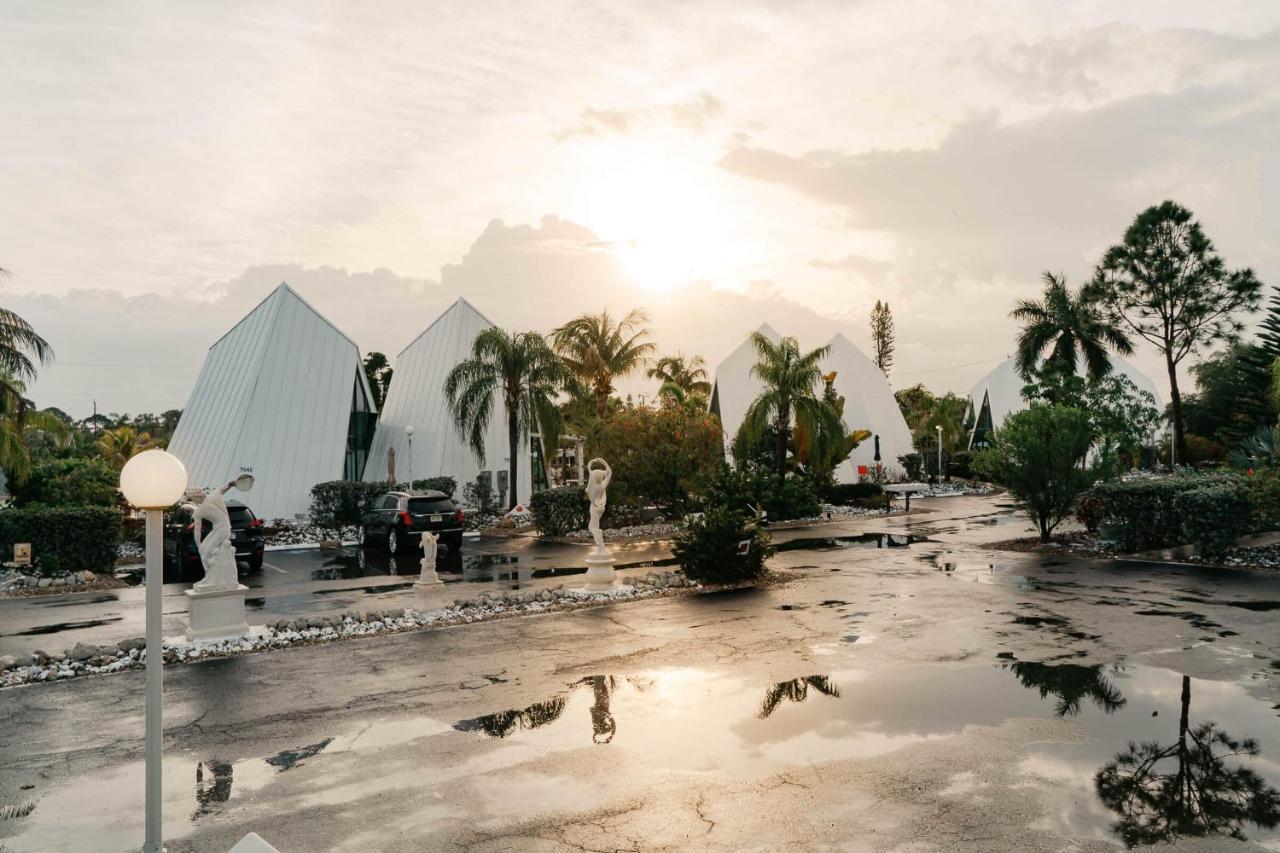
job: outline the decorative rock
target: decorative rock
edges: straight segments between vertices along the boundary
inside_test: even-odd
[[[11,655],[0,655],[0,671],[16,668],[18,665],[16,657]]]

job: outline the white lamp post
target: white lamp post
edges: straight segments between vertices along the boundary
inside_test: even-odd
[[[942,464],[943,455],[942,450],[943,428],[940,424],[936,425],[937,437],[937,469],[938,483],[942,482]]]
[[[413,442],[414,428],[411,424],[405,427],[405,431],[408,441],[408,457],[407,462],[409,491],[412,492],[412,484],[414,479],[413,458]]]
[[[145,746],[145,834],[144,853],[162,853],[162,714],[162,613],[161,602],[163,562],[163,510],[180,500],[187,486],[187,473],[180,459],[162,450],[147,450],[130,458],[120,473],[120,490],[128,503],[144,511],[146,520],[146,637]]]

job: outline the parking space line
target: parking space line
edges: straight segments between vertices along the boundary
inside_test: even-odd
[[[287,571],[276,566],[272,564],[264,562],[263,565],[268,568],[272,569],[279,573],[283,574],[287,574]]]

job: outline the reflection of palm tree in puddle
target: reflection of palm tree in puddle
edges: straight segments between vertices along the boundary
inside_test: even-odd
[[[1177,741],[1165,747],[1155,742],[1132,744],[1096,773],[1095,784],[1101,802],[1121,817],[1111,828],[1129,846],[1167,841],[1178,836],[1204,836],[1216,833],[1244,840],[1242,826],[1247,822],[1268,830],[1280,824],[1280,793],[1248,767],[1228,767],[1225,760],[1237,756],[1257,756],[1260,752],[1254,739],[1235,740],[1211,721],[1192,728],[1189,722],[1190,677],[1182,677],[1181,710]]]
[[[1080,712],[1082,700],[1087,698],[1106,713],[1111,713],[1124,707],[1127,703],[1120,691],[1106,678],[1101,665],[1087,666],[1076,664],[1048,664],[1029,662],[1015,662],[1005,667],[1014,673],[1023,687],[1038,689],[1041,699],[1054,695],[1058,700],[1054,713],[1059,717],[1074,716]]]
[[[493,738],[504,738],[517,729],[535,729],[555,721],[560,717],[566,706],[566,698],[558,697],[547,701],[535,703],[523,709],[513,709],[458,722],[453,727],[460,731],[481,731]]]
[[[839,698],[841,694],[839,689],[827,676],[815,675],[776,683],[767,690],[758,715],[759,719],[766,719],[774,713],[784,700],[802,704],[807,697],[809,689],[812,688],[823,695],[834,698]]]
[[[228,802],[231,793],[232,783],[232,763],[215,760],[198,763],[196,770],[196,809],[192,816],[193,821],[214,811],[216,804]]]

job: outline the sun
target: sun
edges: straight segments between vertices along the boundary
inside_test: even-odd
[[[586,192],[586,223],[604,240],[610,241],[627,274],[647,290],[665,293],[692,281],[713,278],[733,261],[733,246],[728,233],[727,213],[718,196],[714,171],[695,159],[673,157],[667,152],[636,152],[625,149],[615,152],[607,169],[597,171]]]

